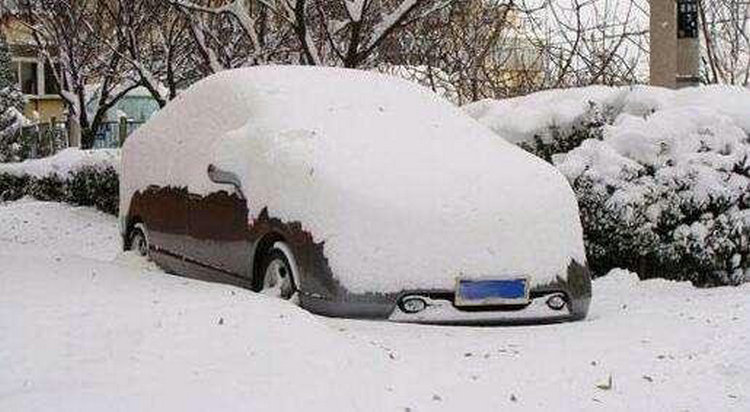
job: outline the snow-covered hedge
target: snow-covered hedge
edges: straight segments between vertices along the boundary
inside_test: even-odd
[[[552,161],[569,179],[578,197],[590,265],[599,276],[618,266],[637,271],[641,277],[663,277],[688,280],[700,285],[736,284],[750,279],[750,90],[717,86],[674,91],[650,87],[618,88],[597,87],[547,92],[499,102],[485,101],[467,107],[469,113],[506,138]]]
[[[31,160],[19,163],[0,164],[0,201],[16,200],[22,197],[29,196],[40,200],[61,201],[83,206],[93,206],[107,213],[117,214],[119,202],[119,150],[95,150],[83,151],[76,149],[67,149],[55,155],[47,158]]]

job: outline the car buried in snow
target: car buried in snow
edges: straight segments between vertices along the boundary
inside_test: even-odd
[[[321,315],[412,322],[453,324],[530,323],[584,319],[592,294],[576,200],[566,180],[552,166],[505,141],[429,90],[390,76],[354,70],[286,66],[249,68],[221,72],[197,83],[160,111],[125,142],[122,154],[120,224],[124,247],[148,256],[170,273],[236,285],[300,303],[303,308]]]

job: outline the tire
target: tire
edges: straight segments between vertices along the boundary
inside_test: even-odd
[[[139,256],[144,257],[149,257],[150,247],[148,240],[147,232],[145,226],[141,223],[137,223],[134,227],[131,232],[130,237],[130,249],[136,252]]]
[[[265,254],[260,267],[260,293],[270,296],[287,300],[293,299],[297,291],[295,276],[297,272],[295,261],[288,246],[282,242],[278,242]]]

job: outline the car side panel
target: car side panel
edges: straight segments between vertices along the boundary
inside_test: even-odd
[[[150,187],[143,192],[137,193],[133,198],[128,217],[130,227],[134,221],[139,220],[145,224],[148,230],[149,240],[151,247],[158,250],[162,250],[175,255],[183,255],[185,251],[184,238],[187,234],[188,209],[187,204],[187,189]]]
[[[148,230],[152,257],[157,264],[168,272],[187,277],[209,281],[231,284],[252,289],[253,246],[248,228],[246,202],[240,195],[218,192],[203,196],[188,193],[187,189],[153,186],[134,194],[127,218],[129,227],[139,220],[144,222]]]
[[[249,239],[247,228],[248,211],[245,200],[236,193],[230,194],[225,191],[211,193],[207,196],[189,195],[188,238],[186,242],[188,246],[187,257],[204,265],[222,272],[244,277],[251,278],[251,243]]]

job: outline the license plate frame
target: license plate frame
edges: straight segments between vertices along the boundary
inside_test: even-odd
[[[529,303],[529,279],[524,277],[511,277],[507,278],[458,278],[456,282],[455,297],[455,306],[480,306],[503,305],[516,305]]]

